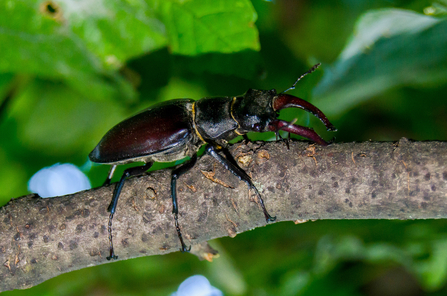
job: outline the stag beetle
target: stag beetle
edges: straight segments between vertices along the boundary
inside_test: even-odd
[[[244,170],[239,167],[226,150],[229,140],[241,135],[245,136],[249,132],[261,132],[274,131],[278,137],[280,130],[303,136],[321,145],[329,144],[310,128],[299,126],[289,122],[277,119],[280,110],[292,107],[304,109],[319,118],[329,131],[336,131],[335,128],[318,108],[300,98],[285,94],[287,90],[294,89],[299,80],[313,71],[321,64],[317,64],[298,78],[292,87],[281,93],[277,94],[276,90],[261,90],[249,89],[243,96],[231,97],[203,98],[197,101],[190,99],[177,99],[157,104],[116,125],[103,137],[99,143],[89,155],[91,162],[112,165],[104,185],[109,185],[117,165],[132,162],[144,162],[144,165],[126,169],[121,177],[114,190],[111,202],[107,209],[110,213],[108,226],[110,249],[108,260],[118,258],[114,253],[112,237],[112,221],[117,205],[118,199],[126,178],[141,174],[148,170],[154,162],[170,162],[190,157],[183,164],[172,170],[171,187],[171,193],[176,231],[182,246],[181,251],[189,251],[183,240],[178,220],[178,209],[176,187],[176,182],[179,177],[193,167],[197,159],[197,152],[202,145],[206,145],[205,151],[241,180],[245,182],[256,194],[265,216],[267,222],[276,220],[267,211],[260,194],[250,178]],[[218,153],[223,152],[225,157]]]

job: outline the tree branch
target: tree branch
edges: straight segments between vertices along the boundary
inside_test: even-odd
[[[319,219],[412,219],[445,218],[447,214],[447,142],[410,142],[406,138],[394,143],[379,143],[375,142],[334,144],[327,147],[312,146],[305,142],[292,142],[289,151],[282,142],[235,144],[230,149],[238,162],[252,177],[263,198],[270,213],[277,216],[277,221]],[[109,216],[106,210],[112,195],[113,185],[50,199],[43,199],[30,195],[12,200],[0,209],[0,291],[29,288],[57,275],[89,266],[107,263],[108,242],[107,225]],[[185,240],[195,246],[214,238],[234,235],[265,224],[264,215],[245,185],[208,156],[204,156],[192,170],[181,177],[178,183],[179,211],[179,220]],[[160,254],[178,251],[180,247],[174,224],[170,194],[170,170],[152,172],[126,181],[115,216],[113,227],[115,250],[121,259]],[[218,180],[234,188],[228,188],[207,179],[201,170],[211,172],[215,169],[215,175],[207,178]]]

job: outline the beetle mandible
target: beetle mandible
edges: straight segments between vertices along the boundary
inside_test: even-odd
[[[112,165],[104,185],[109,185],[117,165],[132,162],[144,162],[144,165],[126,169],[121,177],[114,190],[111,202],[107,209],[110,213],[108,228],[110,248],[110,255],[107,260],[119,258],[114,253],[112,234],[112,221],[120,194],[126,178],[141,174],[148,170],[154,162],[169,162],[183,159],[189,157],[187,161],[172,170],[171,185],[171,193],[175,226],[182,247],[180,251],[189,251],[183,240],[178,220],[178,209],[176,187],[176,182],[179,177],[193,167],[197,159],[197,152],[202,145],[206,145],[205,151],[241,180],[245,182],[256,194],[265,216],[267,222],[276,220],[267,211],[260,194],[247,173],[237,165],[234,159],[228,160],[230,156],[226,149],[229,140],[241,135],[245,137],[248,132],[261,132],[274,131],[278,137],[280,130],[299,135],[309,139],[321,145],[329,145],[312,129],[277,119],[280,110],[291,107],[303,109],[311,113],[321,120],[329,131],[336,131],[336,129],[318,108],[306,101],[294,96],[285,94],[287,90],[294,89],[299,80],[316,69],[321,64],[317,64],[298,78],[290,88],[278,94],[275,90],[261,90],[249,89],[244,95],[236,97],[229,97],[205,98],[195,101],[191,99],[177,99],[157,104],[116,125],[103,137],[99,143],[89,155],[91,162]],[[226,157],[220,155],[220,151],[224,152]]]

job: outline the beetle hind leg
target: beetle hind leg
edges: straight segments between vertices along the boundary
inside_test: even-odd
[[[107,260],[119,258],[114,253],[113,243],[112,228],[112,224],[113,216],[116,210],[118,200],[125,180],[129,177],[139,175],[143,173],[149,169],[152,165],[152,163],[146,163],[145,165],[126,169],[123,173],[120,180],[117,184],[114,190],[111,202],[107,210],[110,213],[108,225],[109,240],[110,246],[110,256],[106,257]],[[110,184],[111,175],[113,175],[115,165],[110,169],[109,175],[107,179]]]
[[[219,154],[215,147],[211,145],[207,145],[206,152],[213,157],[220,163],[228,170],[233,174],[243,181],[248,185],[250,189],[254,190],[257,196],[267,222],[271,222],[276,220],[276,216],[272,217],[267,211],[262,198],[260,194],[250,178],[244,170],[239,167],[234,159],[230,160],[228,158],[232,158],[230,152],[226,153],[227,158]]]
[[[176,183],[177,179],[182,175],[191,169],[195,164],[197,160],[197,156],[195,153],[191,158],[191,159],[187,161],[177,168],[172,171],[171,180],[171,193],[173,208],[172,213],[174,214],[175,226],[177,231],[178,237],[180,241],[182,246],[180,250],[183,252],[190,252],[191,246],[188,248],[184,242],[178,220],[178,206],[177,202]]]

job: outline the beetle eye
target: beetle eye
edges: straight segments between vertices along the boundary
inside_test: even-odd
[[[261,132],[262,128],[260,124],[258,123],[252,125],[252,130],[256,132]]]

